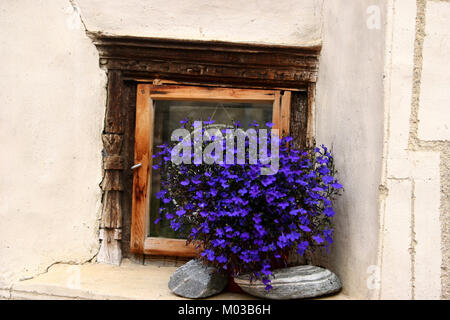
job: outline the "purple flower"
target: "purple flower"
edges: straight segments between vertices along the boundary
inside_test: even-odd
[[[312,236],[311,243],[327,248],[332,242],[332,218],[335,214],[331,200],[343,189],[335,177],[333,157],[324,146],[311,150],[296,150],[292,143],[292,137],[274,138],[269,135],[267,139],[267,145],[276,140],[280,141],[279,158],[279,171],[273,175],[261,175],[261,168],[267,167],[258,160],[256,164],[251,164],[246,154],[244,164],[186,164],[176,165],[171,162],[171,150],[178,141],[161,146],[153,156],[154,169],[159,171],[161,179],[161,190],[155,195],[160,201],[160,216],[165,217],[174,231],[182,229],[187,231],[189,241],[198,241],[203,243],[204,250],[200,258],[207,262],[215,262],[217,268],[240,273],[250,273],[256,278],[264,281],[266,288],[270,291],[271,261],[277,260],[283,263],[285,258],[281,251],[294,249],[300,254],[306,253],[310,243],[305,240]],[[181,122],[187,130],[192,129],[193,122],[186,119]],[[249,137],[244,143],[247,149],[255,138]],[[249,126],[257,130],[260,126],[254,120]],[[187,147],[192,148],[194,143],[183,140]],[[209,118],[202,122],[207,125],[215,122]],[[234,156],[238,153],[236,145],[231,151]],[[273,123],[267,122],[266,127],[273,128]],[[203,147],[210,142],[200,142]],[[261,136],[255,139],[260,142]],[[226,148],[226,140],[222,144]]]
[[[300,225],[299,227],[302,231],[306,232],[310,232],[312,231],[309,227],[304,225]]]
[[[179,209],[181,210],[177,210],[176,213],[177,215],[181,217],[182,216],[187,212],[183,209]]]
[[[156,198],[159,199],[164,196],[167,192],[166,190],[162,190],[156,193]]]
[[[319,235],[315,235],[317,236],[313,236],[313,239],[317,242],[315,243],[320,244],[324,242],[324,239]]]
[[[221,255],[217,257],[216,260],[220,263],[226,263],[228,259],[227,259],[226,255]]]
[[[322,179],[325,184],[329,184],[333,182],[334,180],[334,178],[330,176],[326,175],[327,176],[322,177]]]
[[[173,199],[169,198],[163,198],[162,201],[163,199],[163,203],[167,204],[168,203]]]
[[[303,255],[309,244],[309,242],[307,241],[303,241],[299,243],[297,247],[297,252],[301,255]]]
[[[242,238],[240,239],[246,240],[250,239],[248,238],[250,237],[248,232],[243,232],[245,233],[241,233],[240,237]]]
[[[276,181],[276,177],[274,175],[270,175],[268,176],[263,180],[261,182],[263,185],[264,186],[266,187],[271,184],[275,182]]]
[[[255,223],[256,224],[260,224],[262,220],[261,215],[255,215],[253,218],[253,220]]]
[[[331,188],[332,187],[336,189],[341,189],[344,187],[342,185],[336,182],[336,183],[331,184]]]
[[[281,207],[279,208],[284,209],[289,206],[289,203],[287,202],[280,202],[279,204],[278,202],[278,207]]]
[[[326,216],[331,217],[333,217],[335,213],[332,207],[326,207],[323,212]]]
[[[238,191],[240,195],[241,193],[242,197],[244,195],[248,192],[247,189],[243,188]]]
[[[197,184],[196,185],[201,183],[200,177],[198,176],[194,177],[191,179],[191,180],[193,184]]]
[[[216,230],[216,234],[218,237],[222,237],[224,236],[224,232],[223,229],[220,228]]]

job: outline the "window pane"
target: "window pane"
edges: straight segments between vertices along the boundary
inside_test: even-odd
[[[262,124],[267,122],[272,121],[272,102],[252,103],[228,102],[209,102],[187,101],[158,100],[154,102],[155,111],[154,124],[154,143],[153,150],[156,150],[156,146],[169,141],[172,131],[180,127],[180,121],[184,119],[207,121],[209,117],[217,124],[230,124],[239,119],[242,129],[247,130],[251,122],[255,121]],[[160,189],[160,179],[158,171],[152,170],[152,187],[150,207],[150,225],[149,236],[153,237],[176,238],[186,238],[185,232],[181,231],[176,232],[171,229],[167,220],[163,219],[156,226],[154,222],[157,217],[160,206],[166,206],[170,210],[175,210],[174,204],[164,204],[157,199],[155,195]]]

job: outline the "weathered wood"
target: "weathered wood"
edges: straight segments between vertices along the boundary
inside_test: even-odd
[[[122,211],[121,202],[121,191],[105,191],[103,197],[103,206],[101,224],[102,228],[121,228],[121,215],[122,217],[121,209]]]
[[[116,155],[110,155],[112,156],[108,156],[104,157],[103,162],[105,171],[106,170],[123,170],[124,168],[124,160],[122,156]]]
[[[119,155],[121,150],[122,145],[123,137],[122,135],[114,134],[103,134],[102,137],[103,144],[106,151],[107,155]]]
[[[293,139],[293,144],[296,149],[303,149],[307,146],[306,137],[308,122],[308,96],[306,92],[293,92],[292,95],[290,123],[290,135]]]
[[[103,191],[108,191],[113,190],[120,191],[124,190],[124,188],[121,182],[121,171],[119,170],[105,170],[103,179],[100,185]]]
[[[121,108],[122,94],[122,86],[121,71],[111,70],[109,72],[108,70],[107,105],[105,117],[105,133],[122,134],[124,131],[124,120],[123,109]]]
[[[120,240],[116,239],[118,236],[118,232],[114,229],[101,229],[101,243],[99,251],[97,257],[97,262],[116,265],[120,265],[122,256],[120,245]]]
[[[125,112],[125,129],[123,137],[123,145],[121,153],[125,160],[125,170],[122,171],[121,177],[123,186],[122,197],[122,235],[123,235],[121,243],[122,247],[122,255],[131,259],[140,259],[138,254],[134,254],[130,253],[131,223],[132,200],[133,184],[133,170],[129,169],[134,163],[134,144],[136,105],[136,90],[137,86],[135,82],[125,81],[123,88],[123,98],[122,105]]]
[[[127,81],[135,81],[139,83],[150,83],[154,85],[167,85],[190,86],[196,86],[229,88],[231,87],[237,89],[249,89],[264,90],[268,90],[268,87],[265,85],[254,85],[242,83],[241,84],[237,83],[231,86],[229,84],[217,82],[208,83],[202,82],[196,82],[194,78],[194,80],[177,81],[173,80],[155,78],[155,79],[136,78],[132,78],[124,77]],[[269,86],[270,90],[276,90],[285,91],[283,90],[292,91],[307,91],[307,86],[300,88],[289,88],[283,87]]]
[[[291,92],[289,91],[284,91],[284,92],[281,98],[281,136],[285,136],[289,135],[290,131],[290,127],[291,99]]]
[[[134,149],[136,84],[123,79],[146,79],[150,82],[159,78],[162,85],[166,81],[176,81],[180,83],[247,88],[266,88],[272,90],[286,89],[303,90],[312,88],[308,84],[316,81],[320,47],[308,48],[238,44],[233,43],[154,39],[148,39],[129,37],[119,37],[91,34],[100,52],[101,65],[108,70],[108,97],[104,133],[109,136],[104,138],[105,156],[123,156],[123,165],[114,166],[119,170],[112,170],[113,166],[109,166],[110,160],[107,160],[107,166],[101,186],[104,191],[121,191],[123,200],[120,204],[124,221],[122,246],[127,253],[130,246],[131,236],[132,195],[134,191],[132,187],[133,171],[128,169],[134,164]],[[281,106],[278,115],[278,126],[284,128],[282,110]],[[145,239],[146,225],[144,220],[142,231]],[[308,128],[310,134],[314,131],[312,123]],[[120,147],[123,142],[123,151]]]
[[[120,240],[122,237],[122,230],[119,228],[112,229],[108,228],[106,229],[100,229],[99,234],[99,239],[102,240],[107,239],[108,237],[108,233],[109,231],[109,236],[116,240]]]
[[[155,238],[149,237],[145,239],[144,250],[144,254],[161,255],[175,256],[186,257],[193,257],[197,256],[197,252],[193,244],[186,245],[186,240],[177,239]]]
[[[151,85],[147,84],[139,84],[137,87],[135,139],[135,154],[134,158],[135,162],[143,164],[135,170],[133,182],[132,215],[131,236],[131,252],[143,252],[144,248],[144,243],[146,235],[146,217],[149,204],[150,187],[149,178],[151,175],[151,149],[153,138],[153,105],[150,98],[150,91]]]
[[[119,265],[122,257],[120,241],[122,236],[121,232],[122,216],[121,191],[123,187],[121,183],[121,172],[124,168],[124,159],[120,155],[123,139],[121,135],[124,129],[123,120],[123,112],[121,103],[122,87],[121,71],[108,71],[108,95],[105,119],[105,132],[102,136],[104,151],[103,165],[104,173],[103,179],[100,185],[103,191],[103,203],[101,220],[100,225],[100,232],[101,246],[97,258],[97,262]]]
[[[313,146],[315,143],[315,121],[314,117],[315,111],[315,91],[316,87],[315,83],[309,83],[308,86],[308,119],[307,123],[306,140],[307,146]]]
[[[156,78],[164,78],[172,80],[196,80],[203,83],[210,82],[216,82],[232,84],[263,84],[269,87],[275,85],[279,87],[294,88],[302,87],[309,82],[315,82],[317,78],[318,62],[320,47],[310,47],[276,46],[215,42],[158,39],[110,36],[90,33],[99,51],[102,63],[108,70],[120,70],[125,77]]]
[[[225,101],[245,102],[250,101],[254,102],[265,101],[273,101],[275,98],[275,90],[255,90],[249,89],[217,88],[194,86],[166,85],[157,85],[150,88],[150,97],[154,100],[188,100]]]
[[[273,125],[272,129],[276,129],[280,131],[281,129],[281,100],[280,102],[281,97],[280,93],[278,90],[275,94],[275,98],[273,104],[272,121],[274,125]]]

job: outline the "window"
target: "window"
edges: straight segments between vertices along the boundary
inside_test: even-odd
[[[289,134],[289,127],[291,96],[291,91],[247,89],[228,88],[205,86],[137,84],[135,146],[135,163],[140,165],[134,174],[133,187],[131,244],[133,251],[147,254],[160,255],[195,256],[195,250],[193,246],[186,246],[183,234],[172,231],[169,225],[163,221],[157,226],[153,223],[157,214],[160,204],[155,195],[160,186],[158,172],[152,172],[152,152],[155,147],[165,141],[169,141],[171,132],[179,126],[179,121],[187,117],[194,120],[206,120],[210,118],[219,123],[229,123],[233,120],[240,120],[243,128],[248,128],[248,124],[254,120],[261,122],[272,121],[277,129],[285,134]]]
[[[272,99],[279,106],[271,111],[277,125],[290,131],[297,148],[310,144],[313,138],[314,90],[317,78],[320,47],[277,46],[210,41],[201,41],[114,36],[92,32],[91,37],[99,52],[99,65],[107,71],[108,79],[104,130],[102,135],[103,145],[103,180],[101,184],[103,195],[99,237],[101,241],[100,251],[97,260],[108,263],[119,264],[123,256],[141,260],[143,252],[177,252],[181,242],[184,251],[184,242],[173,238],[151,237],[149,231],[150,213],[142,202],[151,201],[146,189],[142,189],[150,172],[144,173],[142,168],[134,171],[129,168],[136,162],[134,152],[135,142],[147,140],[147,146],[139,151],[141,158],[143,152],[151,153],[149,130],[158,130],[150,126],[150,114],[142,114],[142,105],[151,104],[153,113],[155,107],[150,100],[150,90],[157,109],[159,103],[165,104],[163,96],[170,87],[173,100],[195,103],[208,101],[231,102],[230,95],[247,92],[259,93],[270,91],[280,99]],[[140,105],[138,113],[144,117],[136,120],[146,122],[147,129],[137,131],[135,137],[136,104]],[[192,96],[203,90],[193,88],[199,85],[209,88],[197,101]],[[158,90],[145,83],[159,84]],[[290,116],[289,111],[288,96],[292,101]],[[144,95],[137,87],[148,89]],[[256,103],[253,95],[247,103]],[[245,103],[235,96],[236,103]],[[182,252],[187,256],[193,252]],[[133,183],[138,178],[139,184]]]

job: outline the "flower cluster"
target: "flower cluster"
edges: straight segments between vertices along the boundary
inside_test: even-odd
[[[156,194],[162,203],[173,204],[172,209],[162,205],[160,209],[161,218],[169,219],[172,229],[177,230],[188,227],[188,241],[198,244],[203,260],[229,272],[234,275],[249,273],[253,279],[260,279],[265,283],[267,291],[271,289],[269,277],[275,267],[286,260],[289,253],[294,249],[301,255],[312,248],[318,246],[328,247],[332,242],[332,234],[333,230],[330,218],[335,214],[332,205],[333,196],[338,194],[342,186],[335,177],[333,158],[325,146],[304,151],[294,149],[291,137],[269,137],[268,139],[280,139],[279,160],[279,171],[273,175],[261,175],[261,168],[265,166],[259,161],[255,164],[228,164],[224,163],[211,165],[203,164],[183,164],[176,165],[171,162],[171,152],[173,145],[163,144],[154,156],[154,169],[159,169],[161,174],[161,190]],[[189,122],[183,121],[184,127],[189,127]],[[247,149],[250,142],[246,141]],[[271,122],[265,125],[271,127]]]

